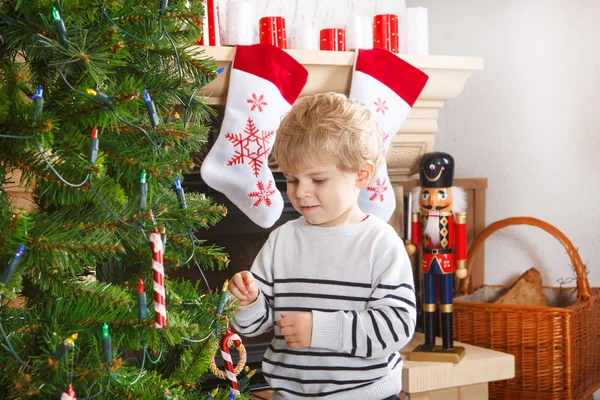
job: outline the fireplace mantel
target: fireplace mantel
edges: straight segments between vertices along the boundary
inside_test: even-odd
[[[398,134],[394,138],[387,158],[388,172],[392,182],[409,180],[411,175],[417,172],[416,167],[420,156],[427,152],[432,151],[437,130],[438,111],[446,101],[457,97],[462,91],[467,79],[472,73],[483,69],[483,59],[474,57],[466,57],[401,54],[401,58],[424,71],[429,77],[428,82]],[[348,95],[350,88],[355,52],[285,50],[308,70],[308,81],[300,95],[327,92],[336,92]],[[200,46],[203,51],[202,57],[208,56],[214,58],[219,68],[224,68],[223,72],[214,80],[200,91],[201,95],[208,97],[208,103],[215,105],[225,105],[226,101],[230,71],[235,49],[227,46],[214,47]]]

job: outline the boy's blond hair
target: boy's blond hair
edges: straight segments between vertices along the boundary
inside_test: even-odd
[[[366,106],[341,94],[333,93],[324,93],[305,96],[299,99],[282,121],[277,132],[273,155],[282,171],[296,173],[300,168],[331,161],[344,173],[357,173],[366,160],[373,162],[376,168],[384,161],[384,150],[383,137],[375,118]]]

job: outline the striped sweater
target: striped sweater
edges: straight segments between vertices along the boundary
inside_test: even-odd
[[[312,398],[358,400],[380,400],[400,392],[402,379],[402,361],[398,351],[409,342],[414,332],[416,317],[416,305],[411,265],[401,240],[390,225],[372,216],[355,225],[325,228],[310,225],[302,218],[287,223],[272,232],[254,262],[251,270],[258,283],[261,292],[257,301],[240,309],[236,314],[233,326],[238,333],[248,336],[258,335],[275,328],[274,338],[264,355],[262,366],[264,376],[275,391],[274,399],[303,399]],[[284,312],[313,312],[312,342],[309,348],[290,349],[275,324]]]

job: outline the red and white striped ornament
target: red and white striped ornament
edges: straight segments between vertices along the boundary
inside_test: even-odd
[[[202,28],[203,34],[200,40],[196,42],[197,45],[206,46],[221,46],[220,23],[219,12],[217,0],[204,0],[205,8],[204,17],[202,23]],[[196,23],[200,26],[200,21]]]
[[[75,392],[73,389],[72,384],[69,384],[67,390],[61,394],[61,400],[76,400],[76,396],[77,397]]]
[[[235,395],[240,394],[238,386],[237,379],[233,362],[229,348],[230,342],[235,346],[239,348],[242,342],[240,337],[235,333],[228,328],[226,333],[221,340],[220,345],[221,354],[224,362],[225,372],[229,381],[230,388]]]
[[[154,289],[155,311],[156,319],[155,328],[162,328],[166,327],[166,322],[167,318],[166,313],[166,301],[164,281],[163,247],[163,244],[161,235],[156,226],[150,236],[150,242],[153,254],[152,257],[152,269],[154,270],[153,285]]]

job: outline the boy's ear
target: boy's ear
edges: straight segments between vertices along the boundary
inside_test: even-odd
[[[370,182],[375,172],[375,164],[371,161],[366,161],[361,167],[357,174],[358,176],[357,182],[356,184],[357,188],[362,189],[366,187]]]

